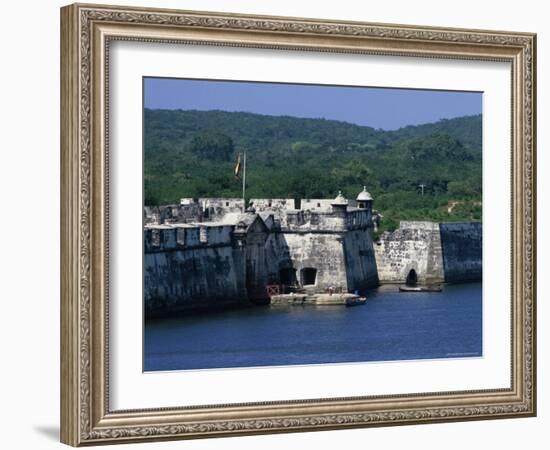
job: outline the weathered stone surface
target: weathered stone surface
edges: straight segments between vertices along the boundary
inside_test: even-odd
[[[384,233],[379,241],[373,246],[373,216],[370,201],[365,208],[350,207],[346,199],[338,198],[328,206],[326,200],[319,209],[290,209],[291,199],[255,199],[257,208],[242,213],[244,204],[237,199],[200,199],[201,205],[189,198],[180,204],[146,209],[145,215],[148,219],[144,228],[144,290],[145,312],[149,315],[244,304],[268,300],[268,285],[278,286],[280,292],[298,289],[308,295],[318,295],[325,292],[346,293],[365,290],[381,283],[404,283],[413,270],[419,283],[452,282],[481,279],[481,223],[440,224],[428,222],[401,222],[400,228],[392,233]]]
[[[462,223],[444,223],[440,224],[441,239],[443,260],[445,276],[445,281],[451,282],[477,281],[482,279],[482,224],[474,222],[466,222]]]
[[[374,246],[379,279],[381,283],[405,283],[410,272],[414,269],[419,283],[452,282],[472,281],[481,279],[482,266],[482,224],[474,222],[462,223],[442,223],[402,221],[398,229],[393,232],[385,232]]]
[[[352,292],[365,290],[377,286],[379,282],[377,267],[373,246],[372,233],[370,229],[356,229],[345,234],[343,252],[345,256],[347,284],[347,291]]]
[[[372,242],[372,213],[370,209],[349,208],[344,201],[322,210],[289,209],[295,202],[288,199],[254,199],[255,208],[247,212],[235,211],[238,202],[223,203],[223,199],[200,199],[201,204],[198,209],[193,199],[183,199],[181,205],[148,209],[145,216],[150,218],[144,229],[145,270],[144,285],[145,309],[148,315],[166,312],[239,304],[268,299],[267,286],[274,285],[305,289],[310,294],[331,290],[335,292],[351,292],[376,286],[378,282]],[[196,222],[191,221],[194,210]],[[183,218],[184,222],[178,223],[178,217]]]
[[[184,249],[172,251],[161,251],[153,253],[146,253],[144,257],[144,284],[145,312],[146,316],[160,315],[172,312],[242,304],[246,299],[246,289],[244,283],[244,262],[240,251],[227,246]]]
[[[420,283],[442,281],[444,277],[439,228],[438,223],[424,222],[406,222],[402,221],[398,229],[393,232],[384,232],[374,247],[380,283],[405,283],[410,272],[414,270]]]

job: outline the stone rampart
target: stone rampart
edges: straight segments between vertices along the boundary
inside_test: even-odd
[[[381,283],[405,283],[413,271],[419,283],[453,282],[459,282],[481,280],[482,270],[482,224],[476,222],[454,223],[442,223],[402,221],[398,229],[393,232],[386,232],[381,235],[379,240],[374,246],[379,279]]]
[[[405,283],[409,275],[416,276],[418,282],[423,283],[444,281],[443,262],[439,229],[439,224],[430,222],[414,222],[402,221],[398,229],[392,232],[386,232],[381,235],[379,240],[374,246],[379,279],[381,283]]]
[[[444,223],[440,224],[441,238],[445,279],[448,282],[478,281],[482,279],[482,224],[478,222],[466,222],[462,223]]]
[[[204,246],[170,251],[162,251],[144,254],[144,299],[145,315],[149,317],[182,311],[196,310],[246,304],[247,300],[242,252],[229,246]]]
[[[347,289],[350,292],[361,291],[378,286],[379,282],[376,260],[373,245],[372,234],[372,230],[368,229],[354,229],[345,234],[343,244],[343,252],[345,256],[346,267]]]

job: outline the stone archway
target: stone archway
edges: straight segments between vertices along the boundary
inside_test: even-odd
[[[418,280],[418,276],[416,271],[414,270],[416,269],[411,269],[408,273],[406,279],[406,285],[410,286],[414,286],[417,284]]]

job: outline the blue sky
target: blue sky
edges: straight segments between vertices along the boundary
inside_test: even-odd
[[[359,87],[330,86],[249,82],[153,78],[144,78],[144,104],[146,108],[159,109],[242,111],[276,116],[285,115],[307,118],[321,118],[337,120],[389,130],[411,125],[433,122],[443,119],[482,113],[482,94],[478,92],[467,92]]]

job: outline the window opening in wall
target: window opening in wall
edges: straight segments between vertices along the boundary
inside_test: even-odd
[[[301,270],[302,284],[302,285],[306,286],[307,285],[315,285],[316,281],[317,269],[313,268],[305,268]]]

